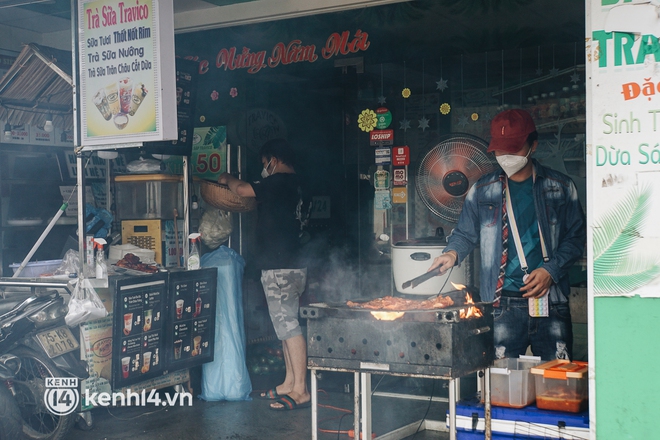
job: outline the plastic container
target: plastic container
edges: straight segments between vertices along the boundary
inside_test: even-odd
[[[19,275],[19,278],[23,277],[27,278],[38,277],[44,274],[51,274],[62,264],[62,258],[57,260],[46,260],[42,261],[28,262]],[[20,263],[15,263],[8,266],[13,270],[14,274],[20,266]]]
[[[530,369],[541,363],[540,357],[528,356],[520,356],[518,359],[514,358],[499,359],[495,361],[494,366],[490,368],[491,380],[491,401],[492,405],[505,407],[520,408],[527,406],[533,403],[536,399],[535,388],[535,379],[531,374]]]
[[[561,360],[554,360],[532,368],[531,373],[535,375],[536,398],[536,404],[538,408],[550,410],[577,413],[585,410],[588,405],[588,362]]]
[[[135,255],[140,258],[141,262],[148,264],[155,262],[155,251],[148,249],[144,249],[134,245],[128,244],[120,245],[111,246],[109,250],[109,255],[108,260],[112,265],[124,257],[128,253]]]
[[[121,175],[115,177],[117,216],[119,220],[160,219],[168,219],[173,218],[174,208],[183,213],[183,193],[182,176],[161,174],[137,174],[135,175]]]
[[[565,412],[551,411],[539,409],[533,405],[522,408],[492,407],[491,418],[491,435],[493,440],[545,439],[580,440],[589,438],[589,415],[588,410],[577,414]],[[458,401],[456,408],[456,440],[483,440],[485,436],[484,406],[476,399]]]

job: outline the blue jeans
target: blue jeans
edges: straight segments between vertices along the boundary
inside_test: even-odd
[[[549,317],[530,317],[528,311],[528,298],[513,298],[502,296],[499,307],[494,308],[494,335],[495,355],[496,359],[507,358],[515,358],[526,353],[527,348],[530,344],[532,352],[535,356],[540,356],[542,360],[565,359],[572,359],[573,337],[570,310],[568,303],[555,304],[550,307]]]

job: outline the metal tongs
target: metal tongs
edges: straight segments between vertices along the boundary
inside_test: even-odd
[[[432,270],[405,282],[402,284],[402,288],[405,289],[409,287],[413,288],[426,281],[436,276],[444,274],[446,272],[440,272],[440,268],[435,268],[437,269]]]

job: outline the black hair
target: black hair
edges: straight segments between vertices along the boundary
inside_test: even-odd
[[[526,144],[531,148],[534,142],[538,140],[538,132],[535,130],[529,134],[526,140]]]
[[[259,150],[259,158],[265,158],[268,162],[274,157],[284,164],[295,167],[294,153],[287,141],[283,139],[279,138],[267,141]]]

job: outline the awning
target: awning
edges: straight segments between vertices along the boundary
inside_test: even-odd
[[[64,51],[31,43],[26,45],[12,66],[0,81],[0,120],[6,120],[9,124],[16,126],[26,124],[42,127],[50,114],[54,125],[65,130],[71,130],[73,126],[73,81],[71,76],[72,66],[71,52]]]

